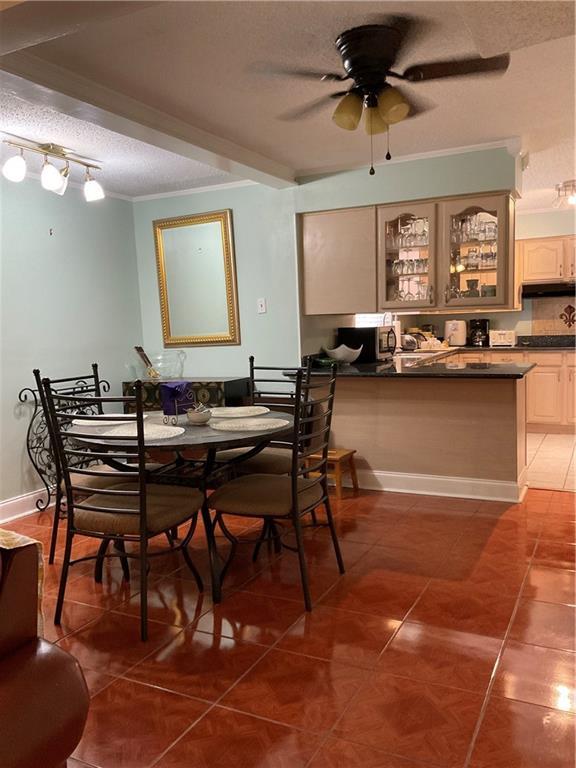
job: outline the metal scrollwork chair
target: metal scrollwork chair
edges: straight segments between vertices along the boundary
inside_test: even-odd
[[[196,581],[199,591],[203,590],[202,580],[190,556],[188,545],[195,531],[199,511],[204,499],[204,493],[196,488],[150,484],[146,461],[142,396],[142,382],[136,382],[134,397],[94,397],[65,394],[53,390],[53,381],[42,379],[48,412],[48,422],[57,458],[64,480],[67,511],[66,543],[54,623],[60,623],[69,567],[76,562],[95,560],[97,564],[110,557],[118,557],[123,564],[124,578],[129,578],[128,569],[124,565],[130,557],[139,562],[141,634],[142,641],[147,639],[147,594],[148,564],[150,558],[180,550]],[[98,425],[103,404],[127,406],[131,412],[120,416],[117,423],[129,426],[129,435],[107,435],[103,438],[90,427]],[[173,542],[165,551],[150,553],[147,545],[150,539],[190,522],[189,530],[176,546]],[[101,540],[98,554],[71,560],[72,541],[76,534]],[[79,476],[86,480],[105,479],[107,485],[96,487],[91,495],[86,496],[86,484],[78,484]],[[98,413],[83,415],[81,424],[73,423],[80,409],[94,404]],[[126,543],[137,544],[137,553],[126,550]],[[112,540],[116,546],[107,554],[108,543]],[[117,471],[108,462],[120,467]],[[93,459],[103,463],[95,466]]]
[[[33,402],[33,410],[27,432],[26,444],[28,455],[45,488],[46,498],[37,498],[36,507],[39,511],[47,510],[54,496],[55,505],[49,556],[49,564],[53,563],[60,519],[63,513],[62,504],[64,491],[63,478],[58,466],[51,441],[47,418],[47,406],[42,383],[42,379],[39,369],[34,369],[33,373],[37,387],[21,389],[18,400],[22,403]],[[87,396],[86,404],[78,411],[78,415],[100,413],[98,405],[88,397],[99,397],[110,390],[109,381],[99,378],[98,364],[92,363],[92,373],[79,376],[51,379],[51,385],[55,391],[65,394],[81,394]]]
[[[222,581],[235,551],[236,539],[231,535],[222,519],[226,515],[261,517],[264,522],[260,542],[269,537],[275,538],[282,547],[296,551],[298,555],[306,610],[312,608],[302,531],[302,518],[320,505],[324,507],[339,570],[343,573],[344,567],[330,505],[327,483],[327,459],[336,380],[336,366],[332,366],[327,372],[313,375],[306,383],[304,369],[291,370],[295,384],[294,399],[294,424],[290,450],[291,468],[289,476],[273,474],[251,474],[236,478],[216,489],[205,501],[205,510],[210,509],[215,513],[213,517],[204,513],[204,521],[210,518],[213,531],[219,524],[232,545],[228,560],[218,574],[218,555],[212,554],[213,598],[215,603],[220,602]],[[296,540],[296,548],[282,542],[281,523],[287,523],[285,532],[293,532]],[[320,458],[312,467],[307,459],[313,454],[320,454]]]

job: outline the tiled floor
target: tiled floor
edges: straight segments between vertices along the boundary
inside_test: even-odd
[[[527,457],[528,469],[527,476],[530,487],[559,490],[576,491],[576,434],[555,434],[527,433]]]
[[[531,489],[522,505],[367,492],[341,502],[335,511],[348,573],[339,578],[326,530],[308,531],[307,542],[315,607],[311,614],[303,613],[295,554],[287,551],[280,557],[264,552],[257,566],[250,565],[250,545],[242,545],[223,604],[214,610],[208,595],[201,596],[176,555],[154,564],[150,600],[150,640],[143,645],[138,638],[137,579],[123,586],[117,565],[109,565],[103,585],[95,585],[85,565],[71,575],[62,627],[56,631],[51,622],[58,567],[47,567],[46,635],[79,658],[93,696],[87,728],[69,768],[394,768],[565,768],[574,765],[575,673],[575,588],[576,496],[571,493]],[[13,526],[46,542],[50,517],[40,514]],[[197,536],[194,551],[203,573],[207,573],[202,539]]]

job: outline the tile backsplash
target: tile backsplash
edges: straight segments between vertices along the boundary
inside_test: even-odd
[[[533,299],[532,312],[532,334],[539,335],[551,335],[576,333],[576,325],[575,308],[576,302],[573,297],[565,296],[561,297],[550,297]]]

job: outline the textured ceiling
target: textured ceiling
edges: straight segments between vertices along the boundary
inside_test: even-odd
[[[518,136],[532,159],[525,177],[526,197],[546,199],[555,183],[574,176],[574,4],[565,2],[164,2],[126,16],[98,22],[75,33],[33,47],[32,54],[142,102],[165,113],[292,168],[299,175],[363,166],[368,160],[368,139],[360,128],[355,134],[341,131],[330,122],[331,104],[308,119],[291,122],[281,119],[282,114],[334,90],[334,84],[265,73],[266,68],[299,67],[338,71],[341,64],[332,44],[338,33],[351,26],[382,21],[385,13],[408,13],[426,22],[397,63],[400,69],[422,61],[512,50],[511,65],[506,75],[440,81],[407,86],[407,90],[437,106],[432,110],[392,128],[392,151],[395,157],[480,144]],[[169,173],[164,180],[173,189],[193,185],[181,173],[170,184]],[[376,160],[382,160],[386,150],[383,137],[376,137]]]
[[[11,134],[42,143],[53,143],[70,149],[82,156],[101,160],[102,171],[94,174],[101,180],[107,191],[129,196],[167,192],[232,181],[234,177],[208,166],[57,112],[44,106],[29,103],[0,88],[0,133],[4,139],[11,139]],[[42,162],[41,156],[29,153],[27,158],[30,170],[40,173]],[[71,180],[81,182],[82,170],[77,166],[72,165]],[[0,158],[2,162],[14,152],[4,144],[0,150]]]

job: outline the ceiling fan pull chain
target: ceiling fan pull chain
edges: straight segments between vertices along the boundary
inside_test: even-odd
[[[385,156],[386,161],[387,160],[391,160],[392,158],[390,151],[390,126],[388,126],[387,133],[387,152]]]
[[[371,163],[369,171],[369,175],[375,175],[375,170],[373,166],[373,142],[372,119],[372,113],[369,109],[368,114],[368,118],[370,122],[370,161]]]

